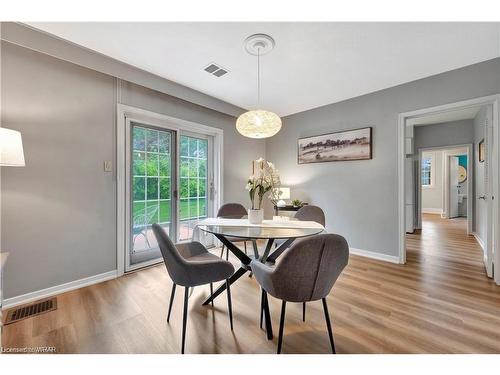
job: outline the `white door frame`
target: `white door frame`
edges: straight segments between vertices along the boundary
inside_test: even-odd
[[[491,155],[491,161],[489,169],[491,178],[491,192],[493,209],[492,220],[493,226],[492,240],[493,261],[497,269],[500,269],[500,248],[499,244],[500,234],[500,227],[499,222],[500,214],[499,179],[500,155],[499,144],[500,146],[500,128],[499,124],[500,112],[500,95],[491,95],[453,103],[411,111],[399,114],[398,119],[398,232],[399,263],[404,264],[406,261],[406,241],[405,218],[405,132],[407,119],[416,118],[439,113],[481,105],[492,105],[493,109],[492,137],[491,141],[494,146],[489,154]],[[494,273],[494,277],[496,284],[500,285],[500,270]]]
[[[126,119],[130,118],[136,121],[173,130],[179,134],[185,132],[199,133],[212,136],[213,138],[213,156],[214,162],[213,169],[215,189],[214,194],[213,212],[208,212],[209,215],[214,216],[221,205],[223,201],[223,130],[218,128],[184,120],[150,111],[118,103],[117,108],[116,153],[117,205],[117,276],[123,275],[125,271],[126,241],[129,220],[126,213],[127,201],[127,193],[126,189],[127,185],[126,177],[127,157],[126,137],[127,132]],[[179,175],[179,170],[177,170],[177,179]]]
[[[468,165],[467,176],[467,235],[473,235],[473,193],[474,183],[473,144],[461,144],[457,145],[418,148],[418,158],[419,172],[417,176],[417,181],[418,201],[416,206],[418,211],[417,214],[417,228],[422,229],[422,182],[421,177],[422,152],[443,151],[443,158],[442,162],[443,172],[443,210],[441,216],[447,218],[449,217],[448,211],[449,209],[449,196],[448,192],[449,186],[449,167],[447,161],[449,156],[453,156],[456,153],[450,152],[455,149],[462,148],[467,148],[467,160]]]

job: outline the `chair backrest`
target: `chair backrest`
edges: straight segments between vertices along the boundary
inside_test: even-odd
[[[217,215],[217,217],[222,218],[229,218],[238,219],[242,218],[247,215],[247,211],[244,206],[238,203],[226,203],[219,208]]]
[[[181,255],[165,231],[160,225],[156,223],[152,225],[153,232],[156,238],[168,272],[173,282],[180,285],[189,285],[188,271],[189,265]]]
[[[295,218],[302,221],[313,221],[325,226],[325,215],[323,211],[320,207],[312,205],[305,205],[298,210],[295,215]]]
[[[281,299],[292,302],[303,302],[321,299],[329,293],[335,282],[348,262],[349,254],[349,247],[344,237],[336,234],[321,234],[299,240],[293,244],[281,257],[271,277],[274,288],[274,296]]]

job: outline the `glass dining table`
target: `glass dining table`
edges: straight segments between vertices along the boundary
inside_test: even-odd
[[[296,239],[315,235],[324,231],[324,227],[318,223],[309,221],[287,220],[265,220],[260,224],[250,224],[247,219],[233,219],[211,218],[200,221],[195,229],[193,240],[197,240],[201,236],[197,229],[205,234],[212,234],[236,256],[241,262],[241,267],[228,279],[231,285],[247,272],[251,271],[250,265],[251,261],[257,259],[261,262],[266,263],[274,263],[277,259]],[[267,293],[263,292],[261,298],[267,335],[267,339],[272,339],[273,335]],[[253,255],[247,255],[229,240],[233,238],[244,239],[253,242]],[[226,285],[224,282],[217,290],[202,303],[206,305],[219,296],[226,289]],[[256,240],[264,240],[266,243],[262,252],[260,255]],[[273,250],[273,246],[278,239],[279,243]]]

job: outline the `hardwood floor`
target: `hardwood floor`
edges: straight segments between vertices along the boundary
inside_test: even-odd
[[[348,266],[329,296],[328,301],[338,353],[500,353],[500,287],[486,277],[482,260],[482,251],[474,239],[466,235],[466,220],[444,220],[435,215],[425,215],[422,234],[408,235],[407,265],[397,265],[352,255]],[[3,347],[55,346],[58,353],[180,353],[182,316],[182,293],[178,292],[169,325],[166,320],[171,283],[164,266],[160,265],[113,280],[58,296],[58,310],[6,326],[2,339]],[[215,307],[200,305],[209,292],[209,286],[195,288],[189,302],[186,353],[275,353],[281,301],[270,298],[275,339],[269,342],[259,327],[260,290],[254,279],[244,276],[232,288],[234,323],[234,332],[230,331],[225,295],[215,301]],[[321,303],[317,301],[307,305],[306,323],[302,322],[301,304],[289,304],[286,317],[283,353],[331,353]]]

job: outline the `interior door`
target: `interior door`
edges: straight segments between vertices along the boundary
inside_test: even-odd
[[[494,230],[493,225],[493,200],[491,192],[493,191],[493,179],[489,177],[492,176],[492,155],[493,129],[492,125],[493,121],[493,107],[489,104],[487,107],[485,119],[484,158],[484,194],[481,195],[478,200],[478,205],[482,205],[485,209],[486,213],[485,222],[486,232],[484,238],[484,248],[485,254],[484,259],[487,275],[489,277],[493,277],[493,234]]]
[[[159,223],[174,239],[176,235],[176,210],[177,204],[173,194],[175,189],[176,163],[176,132],[165,128],[157,127],[141,122],[134,122],[127,118],[127,187],[126,191],[127,199],[126,210],[128,234],[126,242],[126,257],[125,270],[128,271],[142,267],[162,261],[161,253],[151,227],[153,223]]]
[[[459,184],[459,169],[458,171],[459,163],[459,158],[456,156],[450,156],[449,159],[449,205],[450,203],[449,210],[449,217],[454,218],[458,217],[458,206]]]

